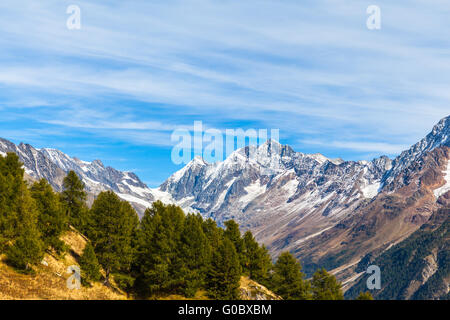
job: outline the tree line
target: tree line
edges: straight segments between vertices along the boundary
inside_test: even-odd
[[[142,299],[177,294],[190,298],[202,290],[211,299],[240,299],[240,278],[244,275],[264,285],[284,299],[308,300],[336,300],[343,299],[341,284],[324,269],[318,270],[310,280],[305,279],[300,263],[288,252],[282,253],[274,264],[266,247],[258,244],[251,232],[247,231],[242,235],[238,224],[232,220],[226,221],[222,229],[211,219],[205,219],[199,214],[185,214],[179,206],[166,205],[159,201],[153,203],[140,220],[132,206],[111,191],[101,192],[89,208],[86,201],[85,186],[75,172],[70,171],[63,181],[63,192],[55,193],[52,187],[44,178],[29,185],[24,180],[24,168],[16,154],[10,152],[4,157],[0,156],[0,252],[5,254],[7,263],[22,272],[33,272],[32,266],[40,262],[46,251],[63,256],[68,249],[60,237],[72,226],[89,239],[79,260],[83,285],[88,286],[93,282],[101,281],[108,286],[113,282],[128,294]],[[368,294],[359,297],[370,298]]]

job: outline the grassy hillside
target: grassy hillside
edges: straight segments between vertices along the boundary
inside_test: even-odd
[[[94,283],[91,288],[82,286],[79,290],[76,289],[72,290],[68,289],[66,283],[71,274],[65,272],[69,266],[78,264],[77,260],[85,246],[86,240],[81,234],[72,229],[64,234],[62,239],[69,248],[68,252],[62,257],[57,257],[48,253],[45,256],[41,264],[33,267],[33,274],[24,274],[18,272],[4,262],[4,256],[0,256],[0,299],[39,299],[62,300],[70,299],[91,300],[105,300],[116,299],[114,300],[126,299],[126,295],[114,288],[109,288],[100,283]]]

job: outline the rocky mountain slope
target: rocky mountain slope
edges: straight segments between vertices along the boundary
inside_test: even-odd
[[[428,222],[424,224],[408,238],[376,257],[371,254],[366,255],[358,264],[355,272],[364,272],[370,264],[380,266],[381,276],[381,289],[371,291],[375,298],[380,299],[449,299],[450,275],[450,249],[449,245],[450,237],[450,206],[447,206],[436,211]],[[357,283],[346,292],[347,298],[355,298],[362,291],[366,290],[367,275],[360,277]]]
[[[425,154],[395,177],[392,183],[401,186],[397,188],[388,185],[373,199],[363,204],[352,214],[321,234],[303,243],[293,250],[304,262],[306,270],[314,270],[319,264],[329,269],[339,268],[335,271],[351,273],[356,263],[365,255],[370,252],[377,255],[392,246],[402,241],[427,221],[436,210],[443,207],[442,199],[447,196],[448,192],[440,193],[448,188],[450,179],[446,176],[446,172],[450,158],[450,148],[446,146],[441,146]],[[341,278],[346,278],[344,273]]]

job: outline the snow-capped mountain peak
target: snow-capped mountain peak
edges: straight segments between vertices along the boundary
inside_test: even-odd
[[[352,213],[362,200],[375,198],[388,182],[387,177],[395,175],[396,171],[408,166],[424,153],[444,144],[448,144],[449,116],[439,122],[428,136],[392,161],[386,155],[369,161],[345,161],[341,159],[330,159],[321,154],[306,154],[295,151],[290,147],[270,139],[260,146],[250,146],[236,150],[223,161],[216,163],[207,163],[197,158],[161,185],[160,191],[170,195],[172,199],[219,221],[233,217],[250,226],[259,224],[261,220],[274,214],[297,219],[313,219],[318,225],[326,217],[344,218]]]
[[[234,217],[249,226],[256,225],[273,214],[296,219],[311,219],[320,224],[324,217],[344,217],[352,213],[362,200],[376,197],[395,176],[408,167],[424,153],[442,145],[449,145],[450,117],[446,117],[435,126],[430,134],[392,161],[385,156],[369,161],[344,161],[340,159],[330,159],[321,154],[306,154],[294,151],[291,147],[270,139],[258,146],[249,146],[233,151],[223,162],[209,163],[200,157],[195,157],[185,166],[173,174],[158,189],[150,189],[133,173],[120,171],[104,165],[99,159],[89,162],[72,157],[56,149],[36,149],[22,142],[19,146],[0,138],[0,155],[9,152],[16,152],[23,163],[27,174],[36,179],[46,178],[56,190],[61,191],[62,181],[68,171],[73,170],[80,176],[91,194],[95,195],[102,191],[111,190],[115,192],[123,199],[130,201],[141,213],[156,200],[177,204],[188,210],[198,211],[219,221]]]
[[[450,116],[447,116],[438,122],[427,136],[407,150],[402,152],[392,163],[392,168],[387,172],[383,179],[384,185],[390,184],[399,174],[427,152],[429,152],[440,146],[450,146]]]
[[[207,216],[213,217],[220,222],[232,217],[251,221],[251,217],[268,207],[268,197],[273,202],[276,198],[279,212],[292,211],[299,213],[297,208],[302,204],[301,212],[316,211],[320,215],[331,215],[349,207],[348,200],[352,203],[359,199],[377,196],[381,178],[389,161],[386,157],[368,162],[346,162],[341,159],[332,160],[320,154],[306,154],[294,151],[290,146],[282,145],[276,141],[269,140],[259,146],[248,146],[234,151],[224,161],[216,163],[208,163],[198,158],[193,160],[182,169],[178,171],[162,184],[159,191],[170,195],[173,200]],[[274,212],[272,207],[268,212]],[[314,192],[307,191],[314,189]]]
[[[91,162],[83,161],[77,158],[71,157],[59,150],[50,148],[37,149],[27,144],[21,143],[17,146],[8,140],[0,139],[0,152],[3,156],[8,152],[12,152],[16,153],[24,164],[25,171],[32,179],[36,179],[46,178],[56,191],[61,191],[63,180],[67,173],[72,170],[77,173],[86,186],[86,190],[92,197],[103,191],[110,190],[114,191],[123,199],[128,201],[133,204],[141,214],[145,208],[150,206],[155,199],[152,193],[152,189],[148,188],[136,175],[130,172],[122,172],[110,167],[105,167],[103,163],[99,160],[95,160]]]

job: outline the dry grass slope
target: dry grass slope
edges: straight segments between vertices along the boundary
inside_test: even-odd
[[[282,300],[282,298],[272,292],[265,287],[258,283],[252,280],[247,277],[241,277],[241,283],[240,287],[241,297],[242,300]]]
[[[72,275],[66,272],[68,267],[72,265],[78,265],[76,257],[81,255],[87,240],[79,233],[73,229],[63,235],[62,239],[70,248],[63,258],[57,258],[50,254],[46,254],[41,265],[34,267],[35,274],[31,275],[18,273],[12,268],[4,263],[4,256],[0,256],[0,299],[5,300],[40,300],[42,299],[55,300],[119,300],[126,299],[126,295],[121,293],[119,290],[109,288],[100,283],[96,283],[91,287],[82,287],[78,290],[76,289],[70,290],[67,286],[67,279]]]

